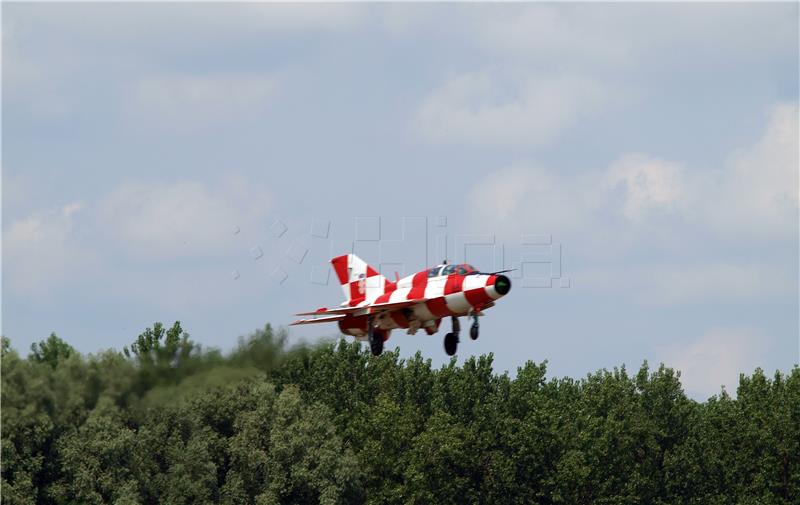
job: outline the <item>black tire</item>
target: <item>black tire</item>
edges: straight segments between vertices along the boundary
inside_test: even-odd
[[[479,328],[477,324],[473,324],[470,328],[470,337],[472,340],[476,340],[478,338],[479,334]]]
[[[455,355],[457,351],[458,341],[458,337],[452,333],[448,333],[444,339],[444,348],[446,353],[450,356]]]
[[[378,334],[370,339],[370,345],[371,351],[374,356],[380,356],[382,353],[384,345],[383,340]]]

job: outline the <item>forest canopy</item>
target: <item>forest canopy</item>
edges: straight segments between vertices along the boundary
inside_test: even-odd
[[[800,368],[768,375],[758,368],[751,376],[741,375],[735,397],[723,391],[701,403],[686,397],[677,372],[662,365],[652,370],[646,362],[635,372],[622,367],[594,372],[580,379],[547,377],[546,363],[527,362],[513,377],[493,371],[491,354],[435,368],[419,354],[402,360],[396,350],[375,358],[357,343],[342,341],[288,348],[284,331],[267,326],[242,339],[229,354],[197,345],[177,322],[169,327],[156,323],[123,349],[83,355],[53,333],[23,357],[2,338],[2,502],[10,504],[183,503],[268,504],[296,503],[511,504],[665,504],[800,504]]]

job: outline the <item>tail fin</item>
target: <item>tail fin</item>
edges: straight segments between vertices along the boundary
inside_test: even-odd
[[[334,258],[330,261],[341,285],[348,305],[354,305],[366,299],[373,299],[385,292],[387,286],[393,284],[389,280],[359,257],[353,254],[346,254]]]

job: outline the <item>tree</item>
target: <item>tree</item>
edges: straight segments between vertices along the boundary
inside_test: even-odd
[[[229,353],[201,347],[176,322],[169,329],[158,323],[142,332],[128,349],[82,355],[53,334],[22,359],[5,337],[2,341],[2,503],[66,504],[71,503],[224,503],[228,504],[339,503],[612,504],[635,503],[670,504],[797,503],[800,498],[800,367],[770,376],[761,371],[741,376],[735,398],[724,391],[701,403],[685,397],[678,373],[662,364],[653,371],[646,362],[632,375],[623,367],[594,372],[581,379],[547,377],[547,364],[528,362],[511,376],[494,372],[491,355],[466,359],[460,367],[454,359],[436,370],[419,354],[403,360],[395,350],[376,357],[357,343],[337,342],[286,348],[286,332],[266,326],[245,338]]]
[[[54,370],[60,361],[67,358],[75,352],[74,349],[61,339],[53,332],[50,335],[47,340],[32,344],[31,347],[31,355],[30,359],[38,363],[48,363]]]

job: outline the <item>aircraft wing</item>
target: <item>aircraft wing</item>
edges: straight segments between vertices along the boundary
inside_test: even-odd
[[[294,315],[300,316],[313,315],[320,316],[332,314],[351,314],[357,311],[363,309],[360,307],[342,307],[344,308],[326,309],[320,309],[316,311],[310,312],[305,312],[297,313]]]
[[[372,305],[364,308],[369,309],[368,313],[374,313],[381,312],[389,310],[396,310],[413,306],[419,303],[424,303],[428,299],[416,299],[414,300],[410,300],[398,302],[390,302]]]
[[[332,316],[326,316],[322,317],[301,319],[290,323],[290,326],[295,325],[312,324],[319,323],[332,322],[340,320],[346,317],[346,315],[334,315]]]
[[[318,316],[339,315],[359,315],[372,314],[382,312],[389,310],[396,310],[409,307],[427,301],[427,299],[417,299],[397,302],[391,302],[353,307],[346,307],[330,309],[323,309],[313,312],[305,312],[294,314],[299,316],[314,315]],[[332,321],[335,319],[328,319]]]

